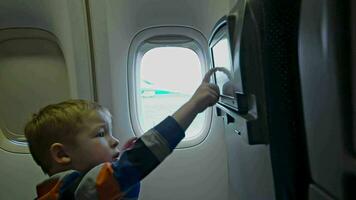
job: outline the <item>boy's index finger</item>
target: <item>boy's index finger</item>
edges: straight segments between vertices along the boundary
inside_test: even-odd
[[[217,68],[213,68],[209,70],[205,75],[202,82],[207,83],[211,82],[210,81],[210,77],[211,79],[212,74],[218,70],[220,69]]]

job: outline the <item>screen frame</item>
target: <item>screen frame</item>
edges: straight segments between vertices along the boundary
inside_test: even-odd
[[[235,82],[234,78],[235,74],[234,64],[233,57],[233,46],[234,44],[233,39],[231,36],[231,25],[235,23],[230,21],[234,19],[228,16],[223,16],[215,25],[210,38],[209,43],[209,50],[211,57],[212,64],[212,68],[215,68],[215,66],[213,48],[222,38],[226,38],[228,42],[228,46],[230,55],[231,70],[232,80]],[[238,94],[242,94],[242,91],[235,91],[235,95],[233,96],[222,94],[222,91],[220,91],[220,98],[217,104],[221,104],[223,106],[233,110],[237,112],[239,110],[238,107],[237,96]],[[217,80],[216,75],[214,72],[213,79],[215,84],[217,84]]]

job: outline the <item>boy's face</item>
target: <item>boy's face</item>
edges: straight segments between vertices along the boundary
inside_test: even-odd
[[[83,123],[82,127],[76,137],[75,145],[70,146],[68,149],[68,154],[71,159],[72,168],[79,171],[84,171],[88,170],[101,163],[108,162],[115,160],[119,155],[118,140],[112,136],[111,118],[106,112],[93,110],[87,113],[86,117],[83,117]]]

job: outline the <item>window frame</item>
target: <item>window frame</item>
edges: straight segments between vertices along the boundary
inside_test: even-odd
[[[50,42],[51,43],[55,43],[60,51],[62,51],[58,38],[52,33],[46,30],[37,28],[27,27],[24,28],[20,27],[16,27],[14,28],[4,28],[0,29],[0,43],[12,40],[32,40],[36,39]],[[14,132],[10,130],[6,127],[5,122],[0,118],[0,150],[7,152],[21,154],[30,154],[28,143],[25,136],[24,132],[20,133]],[[64,55],[62,55],[64,61]]]
[[[203,74],[208,71],[208,67],[210,62],[209,56],[207,39],[203,35],[202,33],[190,27],[178,26],[160,26],[158,27],[153,27],[142,30],[136,34],[130,44],[127,69],[128,75],[128,97],[130,116],[130,123],[135,136],[141,136],[144,132],[141,127],[138,115],[140,109],[138,104],[139,100],[139,89],[140,81],[136,77],[140,77],[140,63],[145,53],[155,48],[162,47],[181,47],[190,49],[196,53],[201,64],[201,70]],[[175,148],[180,149],[195,146],[203,142],[208,135],[211,127],[212,119],[212,109],[210,106],[206,111],[203,128],[202,129],[197,136],[188,140],[184,140]]]

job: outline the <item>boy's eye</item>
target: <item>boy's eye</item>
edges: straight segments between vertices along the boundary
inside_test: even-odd
[[[99,131],[96,135],[96,137],[104,137],[105,136],[105,132],[103,131]]]

